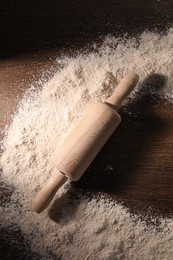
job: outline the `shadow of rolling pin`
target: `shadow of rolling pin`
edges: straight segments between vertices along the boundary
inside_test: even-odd
[[[135,87],[138,81],[138,75],[135,73],[130,71],[120,82],[112,95],[105,102],[95,101],[85,112],[74,128],[59,147],[55,151],[52,155],[50,160],[55,168],[54,172],[46,184],[33,201],[32,208],[35,212],[40,213],[46,209],[52,200],[59,188],[66,182],[68,178],[74,181],[79,180],[98,153],[121,122],[121,118],[117,111],[120,108],[123,101]]]

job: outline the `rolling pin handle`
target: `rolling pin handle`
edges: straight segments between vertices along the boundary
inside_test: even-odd
[[[40,213],[46,209],[52,200],[59,188],[67,181],[67,177],[59,171],[57,170],[55,170],[55,171],[50,178],[44,187],[38,194],[33,201],[31,208],[35,211],[35,212]]]
[[[105,103],[107,103],[109,104],[117,110],[121,107],[123,100],[127,98],[130,93],[134,88],[136,85],[138,81],[138,75],[132,71],[128,71],[130,72],[124,76],[124,77],[119,83],[116,88],[114,92],[110,97],[106,99]]]

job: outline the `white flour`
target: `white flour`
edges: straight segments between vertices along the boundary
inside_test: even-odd
[[[160,73],[168,78],[167,84],[161,94],[172,101],[173,93],[173,29],[170,29],[166,35],[161,35],[148,32],[144,32],[138,41],[134,39],[125,40],[107,37],[102,46],[87,54],[80,54],[75,57],[64,57],[57,59],[57,69],[51,79],[41,80],[31,87],[21,102],[7,133],[3,146],[4,151],[1,160],[1,166],[3,170],[3,178],[5,183],[14,187],[10,201],[6,201],[0,209],[1,219],[0,226],[7,226],[13,224],[18,225],[23,233],[32,245],[32,251],[40,254],[42,259],[58,259],[58,255],[63,260],[84,260],[145,259],[156,259],[173,260],[173,221],[169,219],[160,219],[160,224],[157,228],[153,225],[148,226],[136,216],[131,216],[127,209],[118,204],[106,200],[100,196],[95,196],[91,199],[75,191],[70,195],[70,184],[68,184],[59,191],[57,196],[61,198],[49,213],[55,221],[50,220],[46,212],[39,216],[30,210],[31,201],[50,176],[52,169],[49,163],[49,157],[56,146],[71,129],[86,107],[94,98],[103,100],[112,93],[114,86],[130,68],[139,74],[140,80],[139,85],[150,73]]]

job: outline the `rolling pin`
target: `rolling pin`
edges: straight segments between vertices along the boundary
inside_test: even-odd
[[[112,95],[104,102],[99,101],[93,102],[89,108],[84,113],[82,117],[61,145],[55,150],[50,159],[55,169],[52,175],[45,186],[34,199],[32,204],[32,208],[35,212],[40,213],[47,208],[59,188],[69,179],[76,181],[80,178],[96,156],[106,142],[118,126],[121,120],[120,116],[117,112],[123,101],[130,93],[134,88],[138,80],[138,75],[130,71],[120,82]]]

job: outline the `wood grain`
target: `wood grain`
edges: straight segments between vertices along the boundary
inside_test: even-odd
[[[4,130],[5,126],[11,122],[11,116],[17,108],[18,103],[26,89],[35,81],[42,75],[43,71],[50,70],[50,67],[54,65],[55,60],[59,52],[53,53],[55,52],[44,52],[40,53],[36,53],[31,55],[32,54],[19,55],[18,57],[14,57],[6,59],[2,59],[0,62],[0,119],[0,139],[2,139],[4,135]]]
[[[99,36],[110,34],[121,37],[125,33],[131,36],[136,36],[144,30],[148,29],[163,32],[173,23],[173,0],[162,1],[152,0],[86,0],[82,1],[76,0],[52,0],[48,1],[44,0],[1,0],[0,5],[0,117],[1,137],[3,137],[3,129],[10,121],[11,115],[15,110],[22,95],[31,82],[41,75],[42,71],[54,64],[55,57],[61,52],[72,52],[88,46],[93,41],[100,42]],[[142,99],[138,98],[131,104],[121,110],[123,121],[117,132],[111,138],[89,168],[81,180],[73,185],[75,189],[83,188],[84,192],[101,193],[112,200],[123,202],[133,212],[147,212],[150,207],[154,215],[173,216],[173,191],[172,187],[173,179],[173,122],[172,118],[173,112],[173,105],[164,100],[159,99],[158,95],[150,97],[142,95]],[[8,237],[8,229],[4,228],[1,232],[0,242],[2,259],[33,259],[39,259],[39,256],[34,256],[29,247],[24,247],[24,238],[19,228]],[[0,197],[1,203],[10,199],[12,188],[8,187],[1,191]],[[21,245],[19,250],[17,243]]]
[[[121,36],[125,33],[132,34],[137,34],[146,29],[162,31],[173,23],[172,0],[163,1],[153,0],[82,0],[48,0],[20,0],[16,1],[12,0],[0,0],[0,57],[5,58],[27,52],[33,52],[55,48],[56,49],[61,49],[67,46],[71,48],[77,46],[84,46],[94,40],[98,42],[98,36],[103,36],[109,34]]]
[[[122,112],[123,118],[122,123],[116,132],[108,142],[92,164],[83,178],[76,184],[78,188],[83,188],[95,192],[103,192],[106,197],[121,201],[135,213],[141,211],[147,214],[150,212],[160,214],[164,216],[171,216],[173,213],[173,189],[172,191],[173,176],[172,172],[173,168],[173,164],[172,160],[173,156],[173,125],[172,121],[173,105],[165,101],[158,98],[157,100],[151,100],[145,99],[139,103],[128,107]]]

